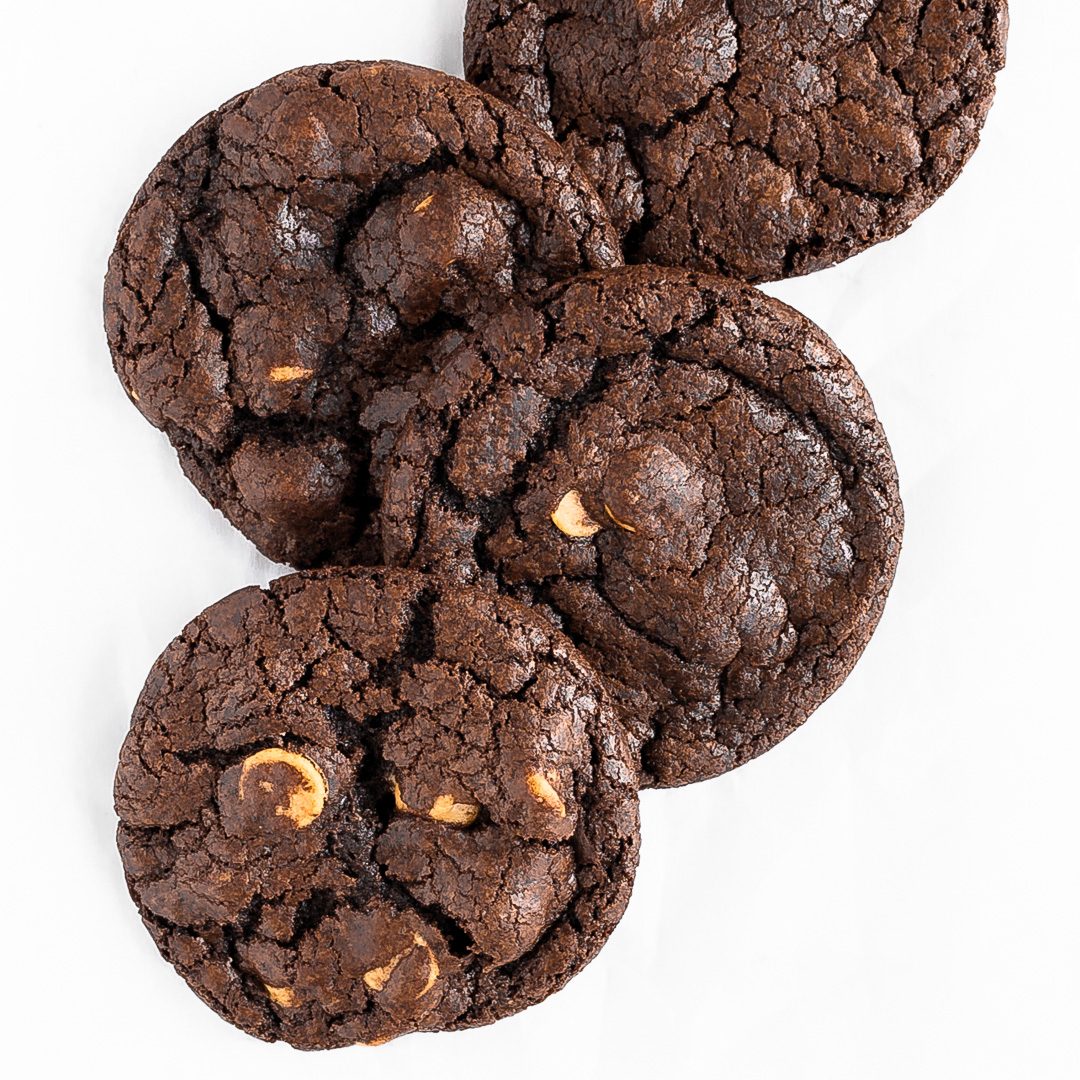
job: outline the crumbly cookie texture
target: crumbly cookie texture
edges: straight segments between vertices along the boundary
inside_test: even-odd
[[[531,602],[571,636],[621,697],[624,719],[642,758],[643,784],[670,787],[718,775],[765,751],[796,728],[845,679],[879,621],[899,555],[903,517],[893,459],[873,406],[854,369],[824,333],[795,311],[743,284],[676,270],[637,267],[587,276],[560,287],[542,305],[513,304],[458,350],[421,394],[390,460],[381,514],[383,554],[389,564],[436,569],[457,581],[482,581]]]
[[[393,570],[311,571],[238,592],[203,612],[165,651],[148,678],[121,753],[115,788],[119,844],[130,892],[161,953],[211,1008],[250,1034],[307,1049],[378,1043],[408,1032],[456,1029],[488,1023],[540,1001],[560,987],[596,954],[620,917],[630,894],[638,852],[637,767],[600,678],[552,626],[509,598]]]
[[[135,405],[173,442],[185,472],[203,494],[270,558],[298,566],[371,561],[363,532],[372,504],[372,463],[387,429],[414,400],[408,380],[425,365],[432,334],[469,326],[479,311],[517,293],[528,295],[579,271],[621,264],[619,243],[596,192],[558,146],[513,110],[455,78],[399,63],[342,63],[287,72],[235,98],[196,124],[166,155],[141,189],[120,230],[105,286],[105,323],[117,373]]]
[[[1007,0],[469,0],[464,59],[469,80],[521,107],[573,153],[607,201],[631,262],[653,262],[721,273],[752,282],[780,279],[821,269],[901,232],[952,183],[973,151],[993,98],[995,73],[1004,65],[1008,18]]]

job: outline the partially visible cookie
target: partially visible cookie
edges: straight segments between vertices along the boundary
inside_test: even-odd
[[[508,598],[399,571],[314,571],[235,593],[198,616],[160,657],[147,680],[121,753],[115,788],[119,844],[130,891],[159,949],[205,1002],[253,1036],[311,1049],[384,1041],[407,1032],[468,1028],[517,1012],[556,991],[595,955],[617,922],[629,898],[638,852],[637,772],[599,677],[549,624]]]
[[[624,239],[628,262],[654,262],[722,273],[752,282],[780,279],[824,268],[902,231],[951,184],[974,149],[994,94],[994,75],[1004,65],[1008,15],[1005,0],[575,0],[469,0],[464,59],[469,80],[523,108],[573,153],[604,196]]]
[[[432,336],[469,325],[481,309],[517,293],[528,295],[579,271],[621,264],[618,242],[600,201],[580,170],[520,114],[455,78],[398,62],[332,64],[289,71],[237,97],[197,123],[166,155],[143,186],[122,225],[105,286],[105,319],[115,367],[128,393],[149,421],[167,433],[189,478],[267,557],[298,566],[370,561],[362,535],[373,500],[369,469],[373,446],[413,399],[407,380],[422,365]]]
[[[883,609],[899,556],[903,516],[891,451],[861,380],[830,339],[802,315],[745,285],[683,271],[637,267],[591,275],[556,288],[543,305],[512,304],[448,360],[406,422],[388,469],[380,520],[384,558],[391,564],[437,569],[458,581],[481,580],[531,602],[570,635],[619,692],[628,729],[641,752],[644,784],[670,787],[716,776],[755,757],[789,734],[842,683],[869,640]]]

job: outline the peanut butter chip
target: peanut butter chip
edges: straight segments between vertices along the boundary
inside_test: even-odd
[[[245,780],[252,770],[267,764],[285,764],[298,774],[298,785],[289,793],[288,805],[277,806],[276,814],[290,819],[298,830],[312,823],[322,813],[328,790],[326,779],[317,765],[305,757],[281,748],[267,748],[247,758],[243,765],[239,787],[239,797],[243,801],[245,789]],[[268,790],[266,782],[259,782],[262,789]]]
[[[581,501],[580,492],[571,489],[561,500],[551,516],[553,523],[565,534],[573,538],[589,537],[594,535],[603,528],[589,516]]]
[[[458,826],[468,826],[473,824],[479,815],[481,807],[476,804],[457,802],[451,794],[438,796],[430,810],[426,811],[426,815],[437,821]],[[397,811],[414,814],[420,813],[404,802],[396,779],[391,782]]]
[[[620,521],[612,512],[609,506],[605,502],[605,510],[607,514],[618,527],[630,533],[636,533],[637,529],[630,524]]]
[[[264,984],[269,997],[276,1004],[287,1008],[295,1006],[295,993],[291,988],[285,987],[274,987]]]
[[[368,987],[377,992],[383,989],[400,960],[411,950],[407,950],[394,956],[387,965],[372,969],[365,973],[363,980]]]
[[[417,998],[422,997],[431,990],[438,978],[440,973],[440,968],[433,952],[422,937],[418,933],[414,937],[417,944],[423,947],[427,950],[429,963],[429,968],[427,981],[421,991],[417,994]]]
[[[479,815],[480,807],[474,804],[456,802],[452,795],[444,795],[437,798],[433,806],[429,812],[429,816],[435,820],[450,824],[465,826],[473,824]]]
[[[280,366],[272,368],[269,372],[269,377],[271,381],[277,383],[293,381],[310,377],[315,374],[313,369],[297,366]]]
[[[394,971],[401,961],[419,946],[427,950],[429,964],[428,977],[424,986],[416,995],[416,999],[422,997],[430,990],[437,980],[440,972],[439,966],[433,952],[420,934],[414,932],[412,945],[393,956],[386,965],[369,970],[363,977],[364,984],[377,993],[384,989]]]
[[[538,771],[527,775],[526,782],[528,789],[536,800],[560,817],[566,817],[566,808],[561,798],[544,775]]]

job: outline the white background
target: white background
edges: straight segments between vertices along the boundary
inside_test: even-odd
[[[395,1078],[721,1077],[731,1080],[1077,1077],[1080,1073],[1080,711],[1077,704],[1077,237],[1076,5],[1069,0],[1015,0],[1008,62],[980,149],[959,181],[906,235],[826,272],[768,288],[826,328],[868,383],[898,460],[909,525],[899,573],[881,628],[849,681],[795,737],[734,774],[684,790],[643,794],[643,858],[630,910],[598,960],[549,1002],[490,1028],[311,1055],[259,1043],[216,1018],[158,956],[126,893],[113,841],[112,774],[133,703],[153,659],[191,616],[234,589],[279,574],[184,481],[167,442],[132,409],[112,372],[100,316],[102,278],[119,222],[140,183],[176,137],[219,102],[290,66],[347,58],[398,58],[459,73],[463,0],[181,0],[171,3],[102,1],[4,6],[0,280],[2,373],[4,765],[3,1015],[7,1075],[212,1076]]]

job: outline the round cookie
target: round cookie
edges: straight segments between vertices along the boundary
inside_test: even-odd
[[[462,344],[405,423],[388,471],[381,515],[383,553],[387,563],[437,569],[458,581],[483,580],[530,601],[564,629],[621,696],[625,722],[641,754],[644,786],[676,786],[718,775],[760,754],[790,733],[840,685],[865,647],[883,610],[901,545],[902,511],[891,451],[858,374],[826,335],[797,312],[745,285],[677,270],[633,266],[558,286],[542,306],[514,305],[492,319],[479,339]]]
[[[1005,0],[601,0],[469,0],[464,59],[469,80],[524,109],[571,150],[604,196],[624,240],[627,261],[684,266],[757,282],[790,277],[826,267],[903,231],[949,187],[974,149],[994,94],[994,75],[1004,65],[1008,15]]]
[[[147,679],[122,750],[115,786],[119,846],[130,891],[161,953],[216,1012],[252,1035],[308,1049],[381,1042],[403,1033],[473,1027],[519,1011],[556,991],[597,953],[627,905],[638,855],[637,768],[599,677],[548,623],[510,599],[399,570],[312,571],[237,592],[199,615],[163,653]]]
[[[413,399],[406,385],[435,334],[469,326],[479,310],[517,292],[527,295],[583,270],[621,265],[618,241],[600,201],[580,170],[523,116],[458,79],[402,63],[344,63],[292,70],[238,96],[200,121],[176,143],[146,181],[122,224],[105,285],[105,321],[115,369],[141,413],[170,437],[188,477],[266,556],[299,566],[367,562],[363,531],[372,503],[370,464],[384,430]]]

